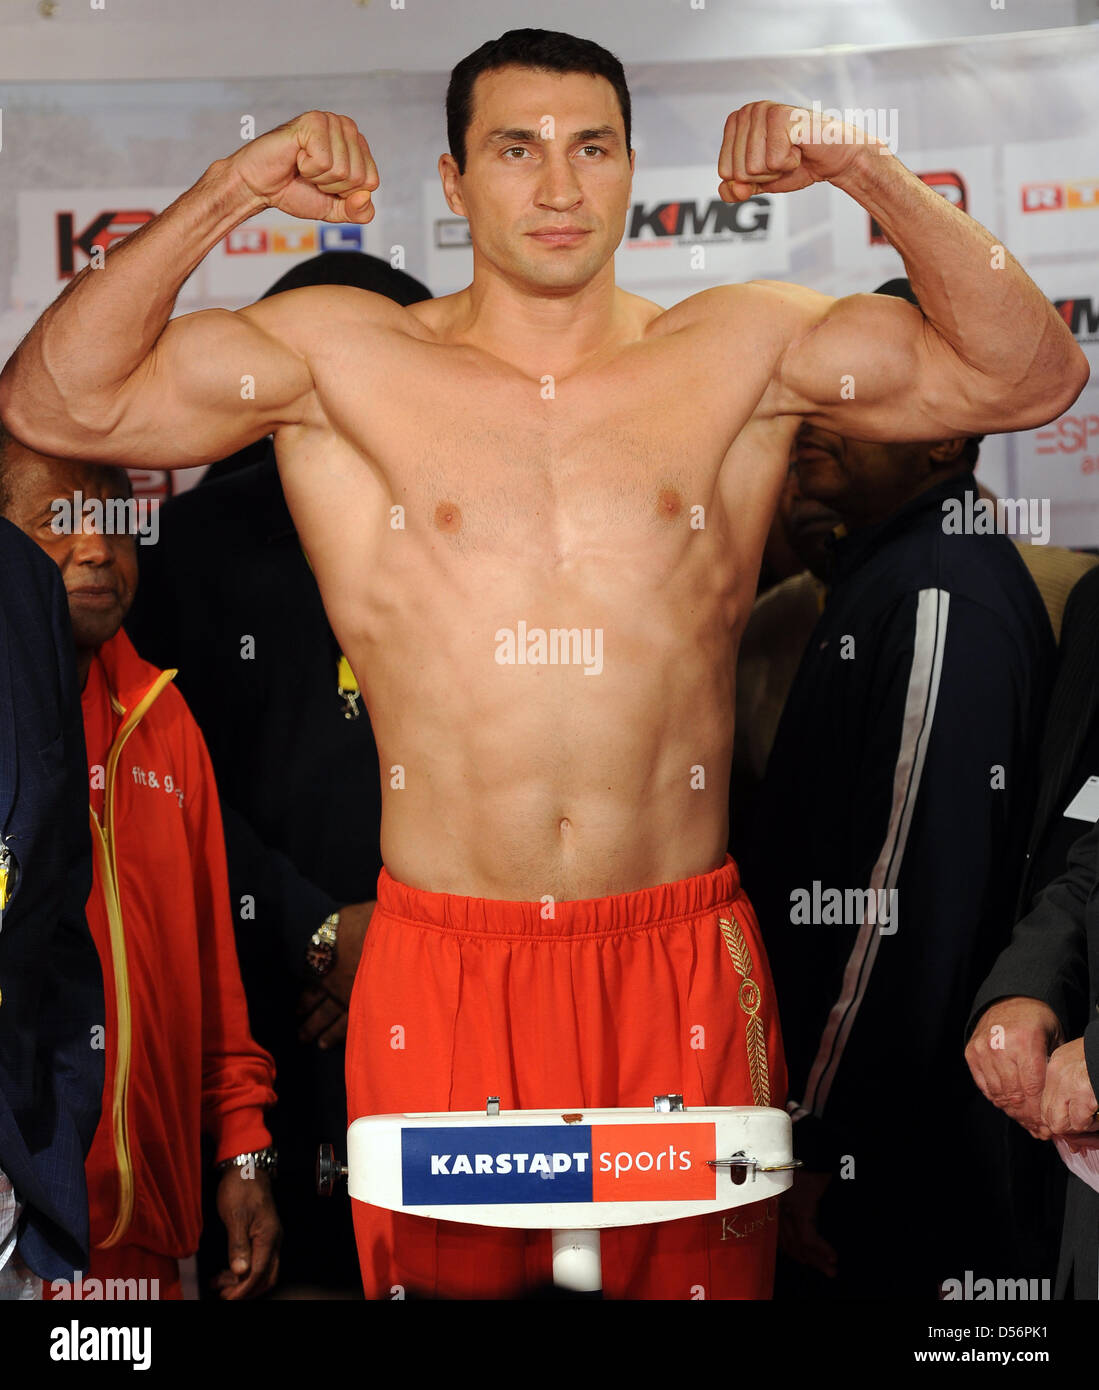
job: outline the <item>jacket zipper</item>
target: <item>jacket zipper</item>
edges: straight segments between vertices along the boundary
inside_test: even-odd
[[[117,1032],[116,1059],[111,1107],[112,1132],[119,1180],[119,1207],[114,1227],[97,1248],[108,1248],[119,1243],[131,1223],[134,1205],[134,1181],[128,1131],[128,1089],[132,1044],[132,1023],[125,933],[121,910],[116,850],[114,794],[117,765],[126,742],[148,709],[176,673],[174,669],[161,673],[124,722],[108,755],[105,796],[106,828],[102,827],[94,811],[89,808],[98,853],[108,919],[117,1008]]]

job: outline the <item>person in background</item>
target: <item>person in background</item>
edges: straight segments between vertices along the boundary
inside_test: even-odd
[[[827,602],[810,638],[779,723],[743,864],[773,967],[790,1068],[796,1154],[807,1163],[781,1205],[780,1243],[787,1256],[776,1290],[818,1297],[937,1297],[942,1283],[969,1268],[992,1275],[1013,1253],[1000,1232],[1006,1204],[1005,1127],[987,1106],[981,1114],[957,1048],[975,987],[989,967],[1016,894],[1033,800],[1034,758],[1052,676],[1054,642],[1046,612],[1014,544],[1003,534],[948,534],[944,510],[977,495],[971,471],[978,441],[960,438],[933,443],[863,443],[809,425],[796,438],[800,491],[839,511],[846,531],[834,544]],[[912,1115],[927,1106],[949,1161],[929,1160]],[[881,287],[913,301],[907,280]],[[980,1173],[979,1189],[958,1180],[959,1172]],[[883,1245],[882,1212],[890,1212]]]
[[[0,516],[0,1300],[40,1299],[43,1280],[69,1279],[88,1262],[88,1205],[83,1162],[99,1120],[104,1074],[102,976],[83,908],[91,885],[91,858],[86,819],[86,764],[72,636],[64,590],[55,566],[7,520]],[[4,510],[3,481],[0,477],[0,512]]]
[[[781,714],[808,639],[822,612],[834,528],[841,523],[837,511],[802,494],[796,468],[796,447],[791,448],[789,473],[764,548],[759,589],[737,652],[736,713],[730,787],[730,853],[740,863],[745,837],[753,822],[757,799]]]
[[[314,1173],[318,1141],[342,1140],[347,1124],[343,1041],[351,989],[381,870],[379,761],[369,718],[331,628],[284,498],[270,439],[211,467],[199,486],[161,507],[159,545],[141,548],[141,585],[127,627],[136,644],[158,664],[178,667],[178,683],[206,736],[218,781],[226,830],[230,884],[242,974],[256,1038],[276,1057],[280,1103],[271,1121],[280,1156],[280,1210],[285,1228],[281,1265],[285,1296],[323,1289],[358,1296],[361,1289],[348,1196],[342,1190],[328,1203],[316,1198]],[[311,284],[351,284],[408,305],[432,297],[421,283],[374,256],[332,251],[295,266],[263,298]]]
[[[1043,1276],[1056,1268],[1056,1297],[1095,1300],[1099,1283],[1099,1193],[1077,1170],[1068,1172],[1044,1140],[1069,1131],[1060,1114],[1056,1128],[1045,1116],[1054,1096],[1064,1096],[1064,1079],[1072,1074],[1087,1108],[1087,1089],[1099,1085],[1096,1008],[1099,997],[1099,929],[1095,830],[1088,831],[1099,819],[1099,571],[1093,567],[1073,586],[1065,606],[1056,677],[1039,758],[1041,779],[1017,909],[1018,925],[977,994],[969,1020],[966,1059],[980,1091],[1019,1124],[1012,1127],[1012,1183],[1016,1221]]]
[[[263,1111],[274,1102],[272,1061],[251,1039],[236,959],[228,899],[223,835],[213,774],[201,735],[171,677],[140,658],[121,627],[137,582],[136,542],[130,527],[112,530],[106,504],[133,502],[124,470],[44,457],[7,438],[0,440],[0,486],[6,515],[57,564],[68,595],[88,757],[89,813],[94,872],[86,912],[103,970],[106,998],[104,1110],[86,1163],[92,1248],[88,1278],[133,1280],[146,1297],[182,1298],[178,1262],[197,1248],[201,1219],[200,1129],[212,1134],[220,1174],[216,1201],[228,1234],[228,1265],[218,1281],[222,1298],[239,1299],[263,1293],[277,1278],[279,1233],[270,1180],[274,1159]]]
[[[833,542],[846,532],[840,515],[823,503],[803,494],[797,472],[798,439],[804,438],[811,452],[812,437],[808,428],[795,437],[791,453],[791,469],[768,538],[758,595],[740,643],[737,661],[736,718],[730,796],[730,853],[740,861],[744,836],[753,823],[755,804],[781,714],[805,647],[822,610],[827,593]],[[1018,539],[1013,542],[1037,587],[1049,617],[1055,640],[1060,642],[1065,604],[1080,578],[1099,565],[1099,554]],[[979,497],[995,503],[996,495],[978,482]],[[976,463],[976,443],[970,442],[967,456]]]

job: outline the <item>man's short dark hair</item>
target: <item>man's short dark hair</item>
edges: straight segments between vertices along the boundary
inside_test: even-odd
[[[627,154],[631,148],[631,102],[622,64],[613,54],[596,43],[561,32],[530,28],[510,30],[495,40],[489,41],[459,62],[452,71],[446,98],[446,115],[449,147],[460,172],[464,174],[467,156],[466,136],[473,114],[473,90],[476,79],[483,72],[518,66],[559,73],[580,73],[603,77],[610,82],[617,95],[624,124]]]

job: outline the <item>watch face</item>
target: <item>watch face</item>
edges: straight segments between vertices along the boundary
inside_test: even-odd
[[[322,976],[328,973],[333,965],[334,955],[334,948],[330,945],[321,944],[315,940],[310,943],[306,954],[307,962],[312,970],[318,975]]]

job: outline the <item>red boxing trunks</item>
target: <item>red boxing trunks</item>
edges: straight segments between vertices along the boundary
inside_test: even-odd
[[[479,1110],[495,1095],[503,1109],[650,1107],[656,1094],[682,1093],[685,1105],[784,1105],[786,1075],[771,979],[754,912],[741,888],[736,865],[728,855],[722,868],[686,880],[604,898],[544,904],[470,898],[416,890],[397,882],[383,869],[351,1000],[346,1055],[349,1118],[386,1113]],[[353,1199],[351,1206],[366,1297],[514,1298],[551,1285],[550,1233],[482,1227],[395,1213]],[[638,1299],[767,1298],[772,1291],[777,1225],[776,1198],[726,1212],[601,1232],[604,1297]]]

